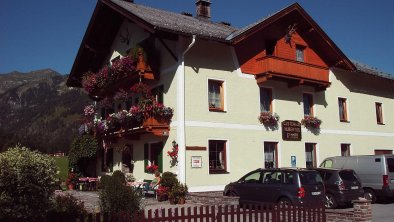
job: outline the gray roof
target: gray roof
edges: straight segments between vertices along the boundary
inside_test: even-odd
[[[182,33],[186,35],[197,35],[201,38],[211,38],[224,41],[231,33],[237,30],[236,28],[226,25],[220,23],[216,23],[205,19],[199,19],[195,17],[188,16],[178,13],[171,12],[141,5],[122,0],[110,0],[114,3],[135,15],[145,21],[152,25],[156,29],[160,30],[173,32]]]
[[[394,76],[387,73],[381,71],[375,68],[369,66],[365,64],[363,64],[357,61],[351,60],[356,67],[357,69],[357,71],[372,75],[388,79],[393,80],[394,80]]]
[[[201,19],[177,13],[167,11],[125,1],[123,0],[110,0],[114,3],[136,16],[150,24],[154,27],[154,29],[171,32],[180,33],[187,35],[198,35],[199,38],[215,39],[221,41],[230,41],[243,33],[244,33],[278,13],[282,10],[261,19],[241,29],[219,23],[216,23],[206,19]],[[394,80],[394,76],[380,71],[356,61],[352,61],[359,72],[361,72],[389,79]]]

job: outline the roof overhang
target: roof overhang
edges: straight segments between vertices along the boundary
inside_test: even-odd
[[[258,32],[261,32],[267,29],[273,25],[276,25],[282,21],[287,19],[292,20],[297,19],[293,22],[298,22],[298,29],[305,33],[308,38],[309,35],[309,42],[311,42],[325,60],[328,61],[328,65],[331,67],[338,67],[347,70],[355,71],[356,67],[336,45],[320,27],[308,14],[298,3],[295,3],[265,19],[246,29],[240,32],[228,39],[232,45],[236,45],[243,41],[245,41],[252,36]]]

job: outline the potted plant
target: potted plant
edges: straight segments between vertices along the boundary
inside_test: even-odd
[[[183,204],[185,203],[185,199],[188,192],[188,188],[186,184],[183,184],[178,182],[174,185],[169,193],[169,195],[170,203],[179,204]]]
[[[68,177],[66,181],[66,184],[69,190],[73,190],[74,189],[76,184],[77,184],[79,180],[77,176],[74,172],[69,172]]]
[[[263,125],[274,127],[272,126],[277,126],[279,121],[279,115],[277,113],[268,111],[264,111],[260,113],[259,119],[260,123],[265,124]]]
[[[301,124],[305,126],[306,128],[311,129],[319,129],[322,122],[319,118],[311,116],[306,116],[301,120]]]
[[[159,186],[157,190],[156,191],[157,196],[157,200],[160,202],[168,200],[169,192],[169,188],[164,186]]]

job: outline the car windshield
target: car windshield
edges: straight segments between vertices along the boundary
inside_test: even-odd
[[[354,171],[348,170],[343,170],[339,172],[339,176],[340,176],[342,180],[349,181],[353,181],[357,180],[357,178],[354,173]]]
[[[394,172],[394,158],[387,158],[387,163],[389,172]]]
[[[322,183],[322,179],[318,172],[310,171],[305,171],[303,172],[299,172],[299,176],[302,184],[315,184]]]

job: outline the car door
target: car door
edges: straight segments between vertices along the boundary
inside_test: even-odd
[[[275,203],[279,197],[281,188],[282,173],[281,171],[273,170],[262,171],[262,183],[258,190],[257,199],[258,197],[259,202]]]
[[[260,189],[261,183],[261,172],[259,169],[258,171],[254,171],[246,175],[235,185],[235,189],[236,189],[239,195],[240,199],[241,202],[246,203],[250,203],[257,202],[258,200],[258,196],[257,198]]]

